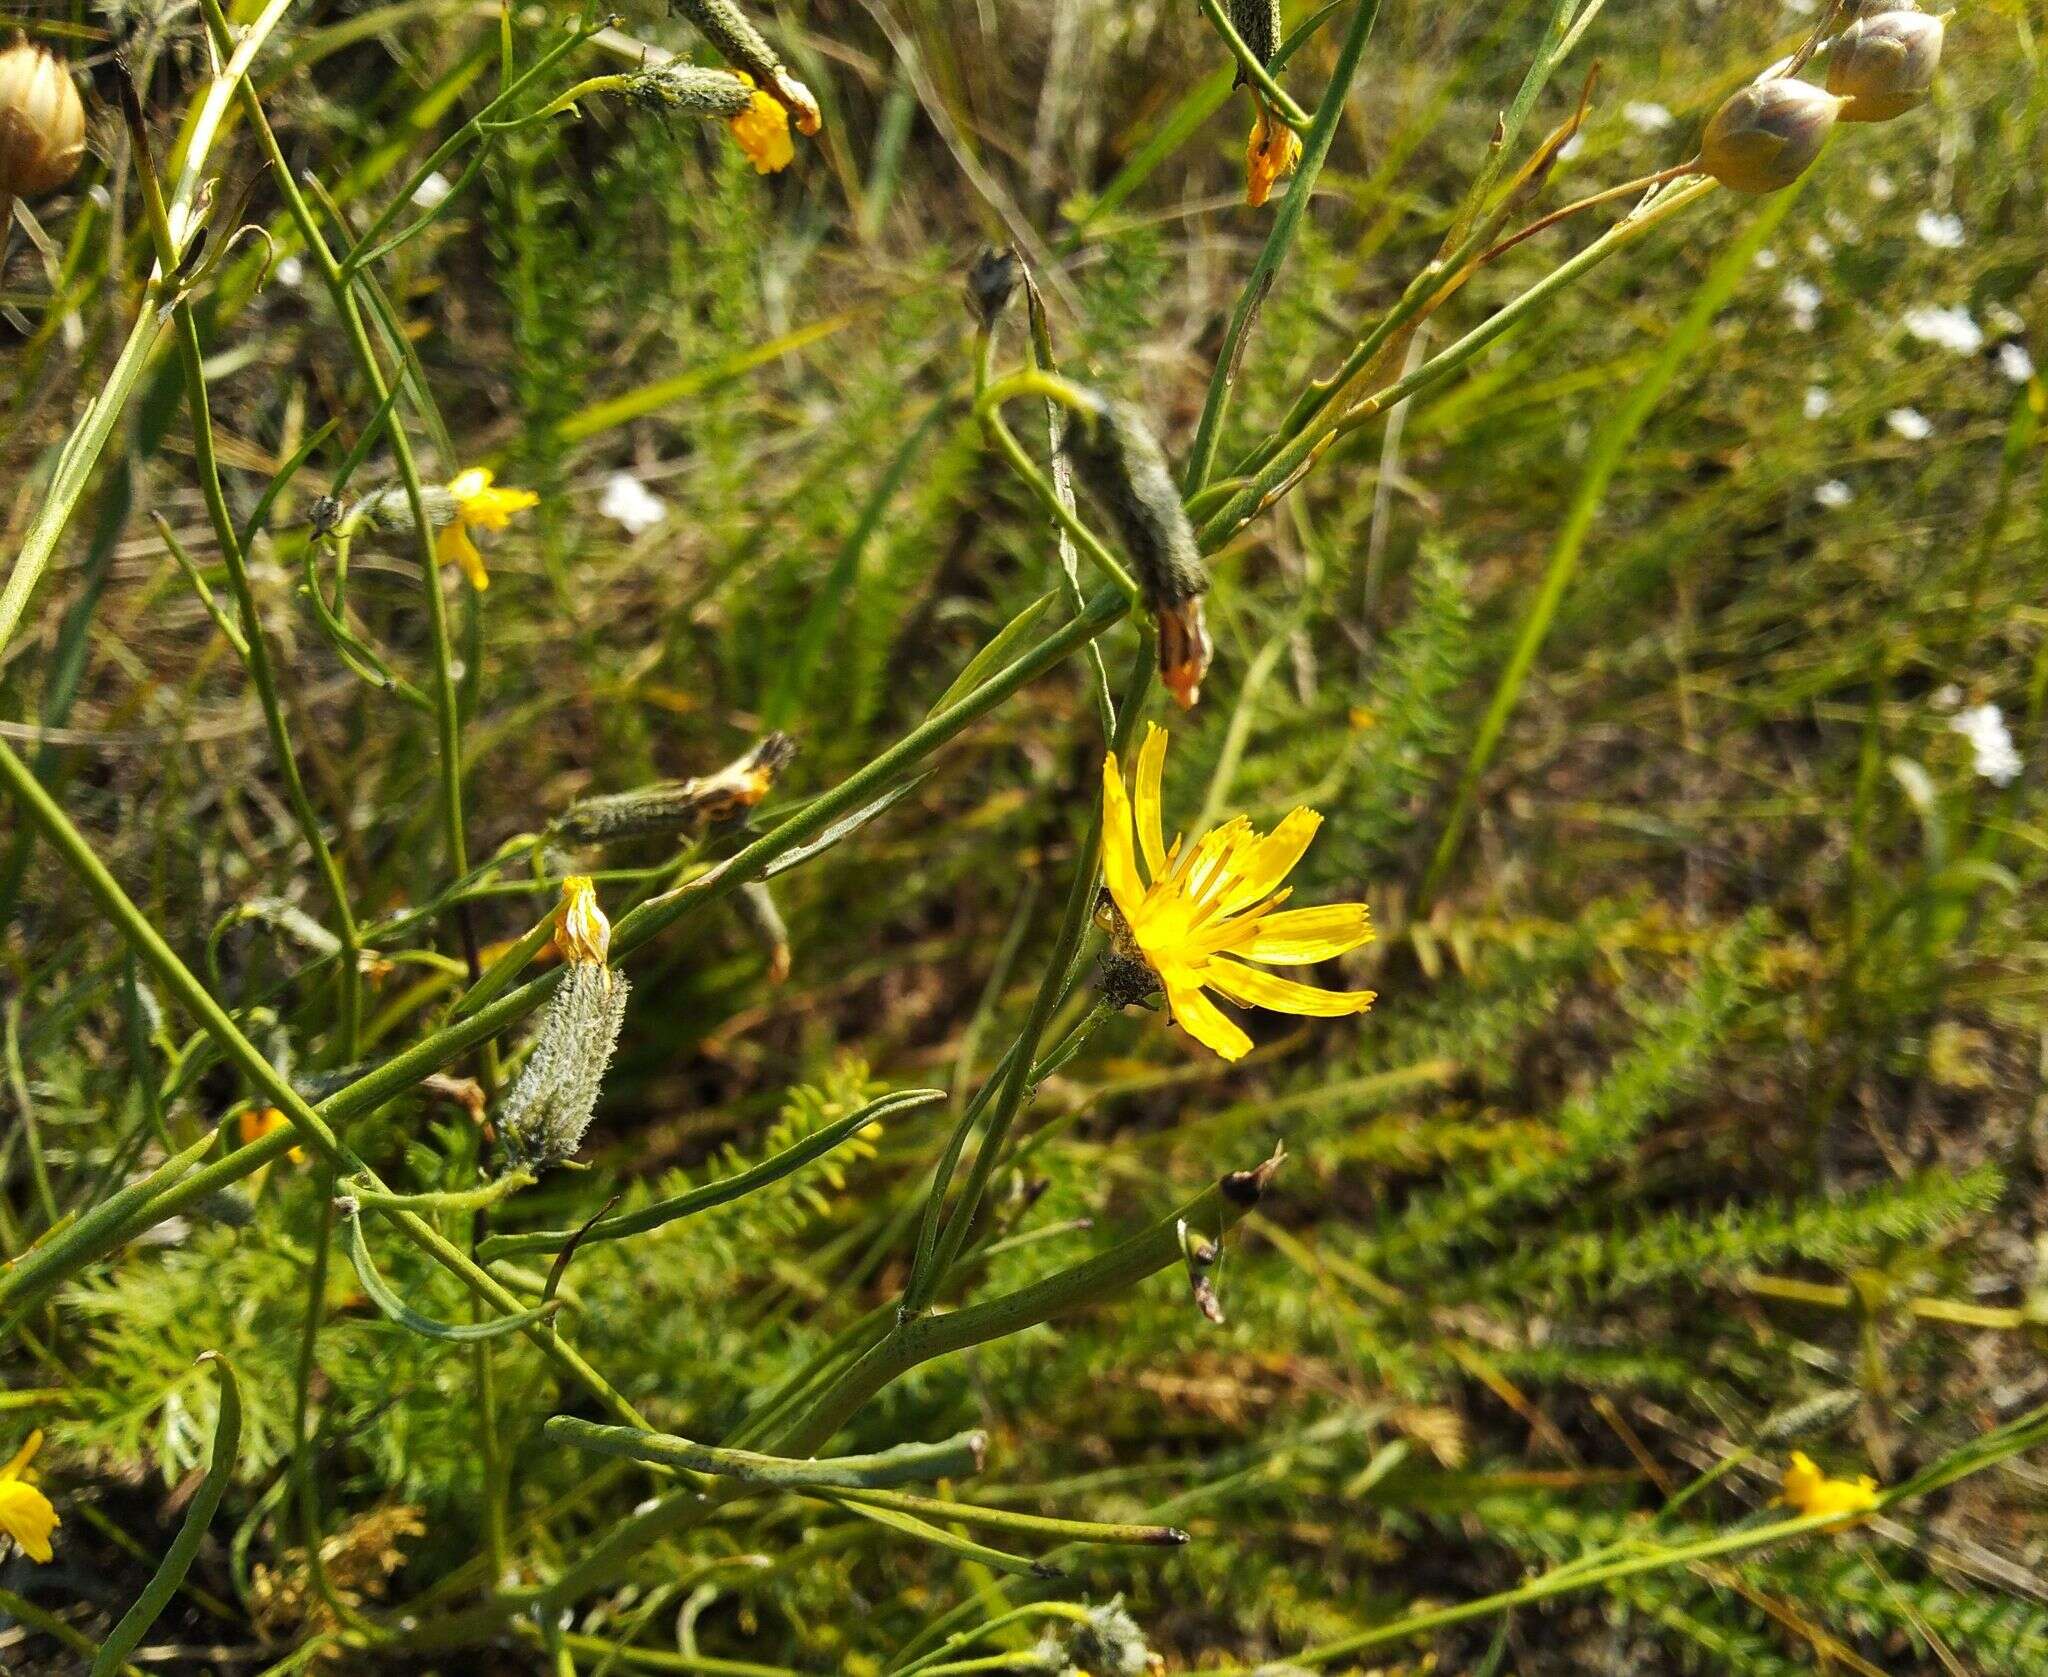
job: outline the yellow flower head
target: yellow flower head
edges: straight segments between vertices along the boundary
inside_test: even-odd
[[[276,1107],[244,1108],[237,1119],[239,1141],[245,1146],[260,1140],[280,1129],[288,1127],[289,1121],[284,1113]],[[287,1154],[292,1163],[303,1163],[305,1156],[303,1148],[295,1146]]]
[[[441,562],[458,564],[474,589],[481,591],[488,587],[489,580],[481,553],[468,532],[472,527],[495,531],[505,529],[512,515],[537,505],[539,496],[530,490],[494,487],[494,474],[488,468],[476,467],[463,471],[445,487],[454,504],[451,521],[441,530],[436,543],[436,555]]]
[[[603,965],[607,959],[611,926],[598,903],[593,880],[586,876],[570,876],[563,881],[561,900],[555,914],[554,945],[564,959],[572,963]]]
[[[1299,136],[1260,100],[1256,100],[1255,120],[1250,133],[1246,156],[1247,182],[1247,205],[1260,207],[1267,201],[1275,184],[1292,173],[1300,159],[1302,147]]]
[[[729,120],[730,129],[743,152],[752,162],[757,174],[779,172],[794,159],[794,150],[789,131],[789,114],[785,106],[769,93],[755,88],[748,107]],[[752,80],[742,72],[735,72],[752,87]]]
[[[42,1445],[43,1433],[35,1429],[15,1456],[0,1468],[0,1533],[12,1538],[32,1560],[42,1565],[53,1560],[51,1533],[61,1522],[48,1498],[28,1480],[27,1466]]]
[[[1249,1051],[1252,1040],[1204,992],[1211,989],[1232,1002],[1305,1016],[1339,1016],[1364,1012],[1376,998],[1371,991],[1332,992],[1274,975],[1263,967],[1307,964],[1339,956],[1372,940],[1367,906],[1349,903],[1276,912],[1289,893],[1276,889],[1301,858],[1322,822],[1319,813],[1296,807],[1269,835],[1260,835],[1239,815],[1186,848],[1178,837],[1169,851],[1163,838],[1161,792],[1167,734],[1150,724],[1138,754],[1133,805],[1114,752],[1104,761],[1103,865],[1106,885],[1129,940],[1164,988],[1175,1023],[1228,1061]]]
[[[1847,1516],[1868,1513],[1878,1505],[1878,1488],[1875,1480],[1867,1475],[1852,1481],[1828,1478],[1804,1452],[1794,1451],[1783,1473],[1779,1502],[1803,1515],[1824,1515]]]

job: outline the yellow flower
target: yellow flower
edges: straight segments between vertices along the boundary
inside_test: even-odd
[[[61,1522],[48,1498],[28,1480],[26,1468],[44,1441],[41,1430],[32,1431],[24,1446],[0,1470],[0,1532],[13,1539],[35,1563],[49,1563],[53,1557],[51,1533]]]
[[[603,965],[607,960],[610,932],[609,922],[598,904],[593,880],[586,876],[571,876],[563,880],[561,899],[555,914],[554,948],[570,963]]]
[[[469,534],[471,527],[492,530],[504,530],[513,514],[535,506],[539,497],[530,490],[495,487],[493,471],[479,467],[463,471],[445,487],[454,502],[452,518],[437,537],[436,553],[440,562],[458,564],[474,589],[484,591],[489,582],[482,555]]]
[[[1806,1453],[1794,1451],[1783,1473],[1780,1503],[1808,1516],[1821,1515],[1847,1516],[1867,1513],[1877,1508],[1878,1488],[1875,1480],[1867,1475],[1853,1481],[1827,1478]]]
[[[1309,1016],[1339,1016],[1364,1012],[1376,998],[1371,991],[1332,992],[1276,976],[1261,966],[1306,964],[1339,956],[1372,940],[1367,906],[1353,902],[1276,912],[1289,893],[1276,889],[1301,858],[1322,822],[1315,810],[1295,808],[1270,835],[1260,835],[1239,815],[1185,849],[1178,837],[1169,851],[1163,839],[1161,793],[1167,734],[1150,723],[1136,762],[1135,813],[1114,752],[1104,762],[1103,868],[1106,883],[1131,949],[1159,978],[1176,1024],[1228,1061],[1248,1052],[1252,1040],[1204,992],[1209,989],[1238,1004]]]
[[[244,1108],[237,1119],[239,1138],[242,1145],[249,1145],[288,1125],[289,1121],[284,1113],[276,1107]],[[303,1163],[305,1155],[303,1148],[295,1146],[287,1154],[292,1163]]]
[[[1248,206],[1257,207],[1266,203],[1275,184],[1292,173],[1299,160],[1302,148],[1299,136],[1255,96],[1255,120],[1250,133],[1246,156]]]
[[[779,172],[793,160],[794,150],[789,131],[789,115],[784,105],[768,93],[756,87],[747,108],[729,120],[730,129],[743,152],[752,162],[758,174]],[[752,80],[742,72],[736,72],[751,88]]]

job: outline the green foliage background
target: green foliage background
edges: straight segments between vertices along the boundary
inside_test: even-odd
[[[579,1603],[573,1629],[721,1669],[875,1672],[932,1622],[1047,1596],[1125,1602],[1171,1669],[1254,1664],[1571,1559],[1737,1446],[1757,1450],[1666,1527],[1711,1532],[1766,1505],[1786,1447],[1892,1483],[2040,1399],[2043,1322],[2044,681],[2042,391],[2001,344],[2043,354],[2040,13],[1999,0],[1960,13],[1935,99],[1900,122],[1840,132],[1622,459],[1442,891],[1420,891],[1474,732],[1586,467],[1590,442],[1760,206],[1720,195],[1612,263],[1408,412],[1397,451],[1367,428],[1213,561],[1217,667],[1198,711],[1173,721],[1169,816],[1324,811],[1295,901],[1369,899],[1382,936],[1340,976],[1382,994],[1362,1021],[1255,1020],[1260,1053],[1232,1069],[1142,1012],[1116,1020],[1040,1090],[1023,1168],[999,1178],[995,1291],[1050,1273],[1284,1144],[1274,1195],[1227,1243],[1212,1326],[1168,1273],[1115,1306],[918,1369],[856,1419],[847,1450],[988,1428],[990,1470],[960,1494],[1033,1512],[1183,1525],[1185,1550],[1075,1549],[1063,1585],[1000,1575],[817,1502],[764,1498],[645,1556],[628,1583]],[[541,828],[575,796],[711,770],[771,726],[802,744],[778,800],[825,790],[918,720],[981,645],[1054,580],[1044,520],[962,418],[972,344],[958,274],[985,237],[1034,240],[1066,369],[1146,408],[1177,459],[1266,214],[1238,207],[1242,96],[1133,181],[1134,160],[1228,69],[1194,6],[794,1],[766,21],[829,115],[787,174],[760,180],[723,136],[607,101],[502,139],[461,202],[384,272],[455,442],[439,473],[485,458],[543,502],[490,548],[492,588],[457,607],[474,848]],[[737,915],[650,951],[585,1159],[504,1207],[497,1228],[569,1225],[751,1164],[887,1087],[974,1088],[1025,1013],[1096,786],[1101,742],[1077,659],[958,741],[902,806],[774,887],[794,955],[787,984]],[[287,1163],[75,1281],[6,1354],[8,1422],[49,1430],[60,1561],[0,1583],[103,1632],[169,1539],[165,1497],[207,1458],[216,1349],[237,1366],[249,1407],[236,1489],[160,1641],[287,1651],[310,1623],[275,1599],[301,1563],[286,1498],[298,1329],[321,1192],[309,1166]],[[234,661],[142,514],[208,550],[168,357],[0,675],[10,715],[54,722],[41,775],[195,967],[222,917],[253,898],[322,907]],[[2018,1459],[1858,1532],[1624,1582],[1373,1657],[1447,1671],[2048,1671],[2041,1471]],[[570,1271],[576,1343],[658,1426],[716,1441],[903,1277],[907,1226],[951,1109],[934,1107],[736,1206],[580,1254]],[[1431,255],[1537,39],[1541,8],[1387,1],[1310,220],[1254,333],[1222,455],[1253,444]],[[33,848],[8,938],[10,1253],[42,1231],[31,1148],[65,1204],[151,1159],[151,1102],[195,1135],[245,1094],[224,1071],[175,1058],[188,1036],[48,855]],[[317,1355],[318,1475],[331,1529],[417,1509],[388,1597],[424,1619],[487,1579],[472,1357],[386,1323],[337,1260]],[[369,211],[494,79],[498,25],[478,7],[310,5],[262,65],[287,152]],[[431,720],[356,681],[311,631],[296,593],[308,498],[336,443],[272,523],[257,573],[311,787],[367,915],[392,914],[441,887]],[[1792,7],[1660,0],[1610,10],[1537,112],[1562,121],[1572,74],[1600,59],[1593,111],[1553,201],[1677,161],[1719,98],[1802,29]],[[334,323],[304,273],[241,248],[201,304],[216,418],[240,510],[308,430],[365,413]],[[4,520],[11,550],[73,412],[127,326],[93,210],[78,196],[46,208],[64,302],[11,330]],[[545,1577],[623,1520],[649,1489],[540,1438],[568,1397],[528,1346],[492,1351],[518,1568]],[[216,988],[287,1071],[313,1076],[332,1011],[288,925],[248,920],[215,940]],[[122,38],[166,124],[200,62],[195,18],[135,1],[53,8],[85,60]],[[460,1185],[479,1146],[459,1108],[422,1099],[387,1108],[355,1142],[410,1189]],[[395,548],[356,554],[354,606],[403,669],[425,658],[416,572]],[[452,996],[445,969],[403,956],[373,989],[367,1053],[402,1047]],[[1462,332],[1585,238],[1574,223],[1483,273],[1434,326]],[[2000,705],[2027,764],[2010,788],[1977,779],[1956,711]],[[462,1289],[394,1243],[375,1243],[387,1279],[429,1315],[460,1319]],[[631,537],[598,510],[621,468],[661,496],[669,516]],[[1914,335],[1919,308],[1967,308],[1986,342],[1963,354]],[[52,715],[66,613],[90,602],[82,686]],[[230,177],[291,257],[274,190],[246,152]],[[518,936],[544,905],[508,890],[479,911],[486,940]],[[687,47],[681,22],[628,4],[629,35]],[[0,1657],[58,1671],[73,1657],[30,1635]],[[49,284],[17,250],[5,276],[12,307]],[[1305,50],[1289,85],[1317,87],[1334,38]]]

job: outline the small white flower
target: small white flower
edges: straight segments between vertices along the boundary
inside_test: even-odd
[[[2026,347],[2018,342],[2007,342],[1999,346],[1996,359],[1999,372],[2012,383],[2024,384],[2035,375],[2035,365]]]
[[[1898,436],[1908,441],[1922,441],[1932,435],[1934,428],[1931,421],[1916,409],[1909,407],[1902,407],[1890,411],[1886,417],[1887,426]]]
[[[1980,778],[2002,787],[2017,778],[2023,766],[1999,706],[1987,703],[1960,712],[1951,719],[1949,728],[1965,737],[1972,748],[1975,772]]]
[[[1808,387],[1804,395],[1802,409],[1805,418],[1810,421],[1824,417],[1833,408],[1833,398],[1825,388],[1816,385]]]
[[[428,174],[413,191],[412,202],[421,209],[432,210],[446,200],[452,189],[449,180],[437,170]]]
[[[1932,694],[1931,701],[1936,708],[1944,712],[1953,711],[1962,703],[1964,692],[1959,684],[1951,682],[1943,685]]]
[[[1833,245],[1825,236],[1818,232],[1809,234],[1804,247],[1808,255],[1819,262],[1827,260],[1833,256]]]
[[[1831,479],[1817,486],[1813,495],[1815,502],[1824,509],[1835,510],[1848,505],[1853,498],[1853,492],[1846,483],[1838,479]]]
[[[1818,0],[1786,0],[1787,10],[1800,17],[1811,17],[1818,8]]]
[[[1623,106],[1623,119],[1639,132],[1646,134],[1660,133],[1671,128],[1675,122],[1673,114],[1663,105],[1646,101],[1629,101]]]
[[[1966,307],[1959,306],[1945,308],[1928,305],[1909,310],[1901,321],[1909,335],[1921,342],[1932,343],[1958,354],[1973,354],[1983,347],[1984,335]]]
[[[1937,212],[1930,209],[1921,211],[1916,218],[1915,231],[1922,241],[1935,249],[1950,250],[1959,248],[1965,241],[1964,224],[1959,216]]]
[[[278,283],[286,288],[297,289],[303,282],[305,272],[303,262],[297,256],[286,256],[277,263],[274,273]]]
[[[1766,246],[1758,249],[1753,259],[1753,263],[1757,268],[1768,271],[1777,268],[1780,260],[1778,253],[1773,248]]]
[[[1806,279],[1792,279],[1781,289],[1780,298],[1790,313],[1794,326],[1801,330],[1811,330],[1815,324],[1817,312],[1825,297],[1819,287]]]
[[[600,513],[620,524],[629,534],[636,536],[661,521],[668,512],[667,504],[651,493],[641,481],[630,473],[618,472],[607,478],[599,503]]]
[[[1567,161],[1576,157],[1583,151],[1585,142],[1583,130],[1576,132],[1558,149],[1557,159]]]
[[[1896,194],[1897,188],[1891,177],[1882,170],[1873,170],[1867,178],[1866,187],[1871,197],[1880,202],[1890,201]]]

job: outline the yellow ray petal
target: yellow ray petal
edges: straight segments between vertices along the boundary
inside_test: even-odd
[[[1370,942],[1374,935],[1367,905],[1353,903],[1324,905],[1268,915],[1251,927],[1248,939],[1232,948],[1230,952],[1261,963],[1295,965],[1334,958]]]
[[[45,1565],[53,1559],[51,1533],[61,1522],[48,1498],[37,1488],[20,1479],[0,1480],[0,1531],[12,1538],[33,1561]]]
[[[1221,957],[1210,962],[1203,973],[1205,982],[1231,1000],[1275,1011],[1305,1016],[1332,1017],[1365,1012],[1376,998],[1373,991],[1335,992],[1293,981]]]
[[[1290,812],[1270,834],[1237,857],[1236,880],[1225,901],[1226,912],[1247,906],[1273,891],[1295,867],[1319,830],[1323,817],[1311,808],[1300,807]]]
[[[470,537],[465,524],[458,521],[445,527],[436,539],[436,556],[443,563],[453,563],[460,567],[472,587],[480,593],[489,587],[489,579],[481,552]]]
[[[1163,769],[1168,737],[1166,730],[1149,722],[1137,759],[1135,785],[1135,812],[1137,835],[1150,879],[1156,881],[1166,876],[1168,863],[1163,833],[1162,791]]]
[[[0,1466],[0,1482],[16,1479],[42,1446],[44,1436],[42,1429],[32,1430],[25,1442],[15,1454],[4,1466]]]
[[[1235,877],[1234,862],[1239,852],[1257,844],[1248,818],[1240,815],[1204,835],[1182,859],[1175,871],[1173,882],[1177,893],[1197,902]]]
[[[1146,891],[1139,877],[1133,846],[1131,808],[1116,755],[1112,752],[1106,756],[1103,771],[1103,822],[1101,848],[1104,879],[1114,901],[1129,923],[1136,924]]]
[[[1227,1061],[1237,1061],[1253,1047],[1250,1037],[1196,986],[1168,985],[1168,1000],[1173,1017],[1183,1030]]]

